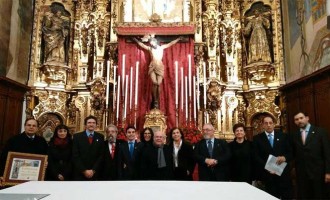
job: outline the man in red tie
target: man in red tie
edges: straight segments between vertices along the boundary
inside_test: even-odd
[[[97,118],[93,116],[89,116],[85,118],[84,123],[85,127],[85,131],[78,133],[73,135],[73,148],[72,152],[74,168],[74,180],[98,180],[101,175],[101,166],[103,159],[104,139],[103,135],[94,131],[97,126]]]
[[[329,136],[325,129],[309,124],[309,118],[307,114],[303,112],[299,111],[294,116],[294,121],[300,130],[293,134],[293,147],[295,155],[295,165],[297,181],[297,195],[298,199],[321,199],[326,198],[326,188],[328,184],[328,189],[329,191],[330,177],[330,145]]]
[[[105,131],[107,140],[105,141],[104,156],[103,154],[104,159],[103,168],[102,179],[105,180],[118,180],[118,174],[117,170],[118,162],[118,150],[121,144],[125,142],[124,140],[118,139],[117,138],[118,131],[116,126],[112,124],[111,124],[107,126]]]

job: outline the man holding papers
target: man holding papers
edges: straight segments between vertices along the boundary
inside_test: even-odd
[[[264,184],[266,192],[278,198],[285,199],[292,199],[293,196],[292,191],[292,183],[290,177],[290,172],[288,164],[285,167],[283,172],[280,176],[276,167],[273,172],[265,169],[267,163],[267,169],[270,164],[272,160],[276,159],[275,163],[282,166],[284,162],[289,163],[292,158],[292,154],[288,139],[287,139],[286,135],[276,131],[274,131],[275,125],[274,118],[271,116],[265,116],[262,121],[262,125],[265,131],[255,136],[253,140],[256,175],[256,180],[260,181]],[[270,156],[270,162],[267,162]],[[273,158],[273,156],[277,158]]]

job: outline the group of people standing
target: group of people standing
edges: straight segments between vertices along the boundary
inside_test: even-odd
[[[262,124],[265,131],[253,137],[253,142],[248,141],[245,136],[245,125],[240,123],[234,125],[233,130],[236,138],[228,144],[225,140],[215,138],[215,128],[210,124],[204,124],[202,131],[204,138],[193,147],[190,143],[185,140],[183,132],[178,128],[171,129],[168,135],[160,131],[153,132],[152,128],[146,128],[141,131],[139,138],[134,126],[128,126],[125,132],[126,140],[117,139],[118,129],[113,125],[108,125],[105,130],[106,140],[102,134],[95,131],[97,124],[97,120],[93,115],[84,119],[85,131],[70,136],[68,127],[64,125],[58,125],[55,130],[54,135],[48,145],[44,139],[36,134],[38,130],[38,122],[33,119],[27,119],[24,125],[25,131],[21,134],[17,135],[10,139],[2,152],[0,159],[0,172],[3,173],[7,155],[10,151],[48,155],[48,160],[46,180],[55,180],[59,181],[70,180],[183,180],[192,180],[196,164],[198,168],[198,180],[203,181],[229,181],[253,183],[263,186],[265,191],[276,197],[284,199],[293,199],[291,160],[295,165],[298,199],[326,198],[326,184],[330,182],[330,144],[328,135],[324,130],[310,124],[308,116],[301,111],[295,115],[294,120],[301,131],[291,134],[285,134],[275,131],[275,122],[272,116],[263,117]],[[277,164],[288,163],[280,177],[271,171],[264,169],[269,155],[275,155]]]

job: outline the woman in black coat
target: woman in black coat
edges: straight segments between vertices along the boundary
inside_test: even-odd
[[[48,180],[61,181],[67,180],[71,180],[72,176],[72,139],[67,126],[62,124],[60,125],[59,125],[55,128],[54,135],[51,139],[49,143],[48,158],[48,163],[47,172]]]
[[[148,145],[152,145],[153,141],[153,138],[154,134],[152,129],[148,127],[146,128],[145,128],[141,131],[140,136],[140,140],[145,146]]]
[[[252,160],[253,156],[252,149],[252,143],[249,141],[245,139],[245,128],[244,124],[240,123],[238,123],[233,126],[233,130],[235,137],[234,141],[230,142],[229,145],[231,150],[232,156],[230,164],[231,174],[231,181],[238,182],[246,182],[251,184],[252,182]]]
[[[193,150],[192,145],[185,141],[184,138],[183,132],[178,128],[172,128],[170,132],[170,146],[173,152],[173,156],[174,180],[192,180],[192,174],[194,170],[195,164],[195,162],[193,158]]]

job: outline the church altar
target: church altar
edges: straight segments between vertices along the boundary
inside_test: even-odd
[[[161,200],[178,199],[182,200],[203,199],[218,199],[235,200],[239,199],[252,200],[271,200],[276,198],[246,183],[232,182],[196,182],[174,181],[117,181],[107,182],[103,181],[65,182],[48,182],[44,181],[36,182],[32,181],[9,188],[0,191],[0,200],[1,198],[1,194],[50,194],[42,199],[49,200],[79,200],[88,200],[92,199],[96,200],[101,199],[132,199],[137,200],[141,199],[146,200]]]

